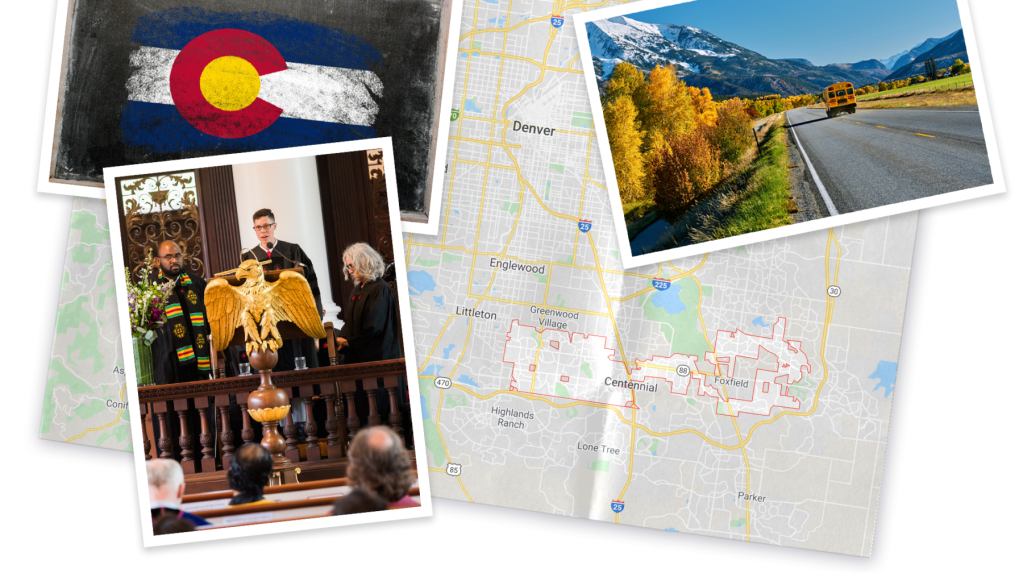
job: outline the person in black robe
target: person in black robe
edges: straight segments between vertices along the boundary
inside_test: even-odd
[[[343,302],[344,323],[340,331],[336,331],[336,345],[344,364],[360,363],[401,358],[403,354],[398,329],[399,312],[396,297],[388,284],[382,278],[385,272],[385,264],[380,254],[365,243],[355,243],[345,250],[343,256],[344,267],[343,271],[344,279],[354,281],[355,287]],[[377,409],[382,415],[391,409],[386,392],[379,390],[376,394]],[[403,406],[409,401],[404,376],[399,376],[398,393]],[[382,387],[382,378],[375,381],[365,379],[357,383],[357,390]],[[368,407],[368,396],[361,393],[356,394],[356,403]]]
[[[270,264],[263,267],[266,271],[303,268],[305,278],[308,283],[319,313],[324,316],[319,287],[312,261],[299,245],[276,239],[275,233],[277,225],[273,213],[270,209],[260,209],[253,214],[253,227],[259,244],[243,253],[242,260],[254,259],[260,262],[269,260]],[[295,366],[294,359],[299,356],[305,356],[307,368],[319,367],[316,342],[311,339],[286,340],[278,352],[278,364],[274,367],[273,372],[293,370]]]
[[[345,266],[343,272],[345,279],[355,282],[355,287],[343,304],[345,322],[336,339],[337,349],[343,356],[346,364],[402,358],[402,351],[397,329],[398,309],[396,298],[390,287],[382,278],[385,268],[382,257],[366,243],[355,243],[346,249],[343,256]]]
[[[211,350],[207,317],[204,304],[206,282],[202,276],[185,272],[183,252],[176,242],[167,240],[161,243],[157,251],[159,265],[150,270],[150,282],[154,284],[174,283],[165,308],[166,318],[151,346],[153,364],[154,384],[161,385],[208,379],[212,373],[210,356]],[[180,425],[178,416],[169,416],[170,436],[180,436]],[[157,447],[157,455],[161,454],[160,444],[161,432],[159,426],[154,424],[154,442]],[[190,434],[195,435],[199,432],[199,427],[192,427]],[[193,399],[189,399],[189,408],[194,405]],[[172,440],[171,452],[176,451]]]
[[[158,248],[159,266],[152,270],[151,281],[155,283],[173,282],[174,286],[165,309],[167,318],[165,323],[160,328],[152,345],[154,380],[157,385],[194,381],[209,378],[211,371],[208,323],[204,302],[206,283],[203,277],[186,272],[183,268],[183,254],[181,248],[173,241],[164,241]]]

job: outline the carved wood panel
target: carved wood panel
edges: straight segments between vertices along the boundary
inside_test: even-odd
[[[125,264],[135,278],[144,264],[148,252],[152,251],[155,260],[160,243],[166,240],[176,241],[184,255],[183,267],[188,272],[201,276],[205,275],[207,263],[202,231],[200,207],[196,186],[196,175],[194,170],[117,179],[117,187],[119,195],[118,207],[121,220],[123,254]]]

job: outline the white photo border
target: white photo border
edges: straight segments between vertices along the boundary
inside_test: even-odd
[[[119,195],[116,188],[116,179],[139,175],[260,162],[375,149],[383,149],[392,244],[401,245],[401,233],[391,137],[335,143],[134,165],[103,169],[114,266],[114,275],[128,399],[134,460],[144,547],[151,547],[341,526],[392,521],[432,516],[432,503],[428,473],[425,468],[426,450],[416,364],[410,301],[407,288],[398,288],[399,315],[404,333],[403,347],[410,403],[421,507],[270,523],[263,523],[158,536],[154,536],[150,525],[149,498],[139,399],[129,323],[122,317],[128,317],[127,288],[125,280],[118,208]],[[394,262],[400,287],[407,277],[404,249],[395,248]]]
[[[592,56],[585,27],[586,23],[689,2],[695,0],[644,0],[637,2],[572,15],[579,44],[583,71],[597,136],[616,234],[624,268],[632,268],[785,237],[942,205],[1006,192],[998,151],[993,121],[991,117],[985,85],[967,0],[957,0],[966,47],[971,57],[970,62],[993,183],[986,185],[823,218],[766,230],[635,256],[632,252],[604,120],[597,82],[592,63]]]
[[[59,137],[61,111],[57,108],[63,100],[62,94],[66,75],[66,59],[65,47],[71,45],[68,41],[72,16],[68,0],[58,0],[57,4],[44,116],[37,188],[38,192],[102,199],[106,196],[104,187],[93,184],[51,180]],[[436,105],[436,140],[434,144],[434,160],[430,168],[433,174],[427,192],[431,199],[426,222],[401,221],[401,232],[434,235],[439,232],[439,219],[444,195],[443,186],[450,129],[448,117],[445,113],[453,96],[459,33],[464,0],[446,0],[443,4],[450,4],[450,9],[440,98]]]

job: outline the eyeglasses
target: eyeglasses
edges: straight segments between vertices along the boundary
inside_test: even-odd
[[[178,254],[172,254],[161,257],[158,257],[169,263],[179,260],[183,260],[184,255],[180,253]]]
[[[345,268],[351,271],[355,269],[355,267],[354,263],[349,263],[345,265]]]
[[[252,228],[257,231],[265,231],[270,229],[276,225],[276,223],[271,223],[271,224],[255,226]]]

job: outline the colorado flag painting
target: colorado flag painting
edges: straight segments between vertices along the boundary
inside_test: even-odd
[[[401,210],[421,218],[438,207],[443,175],[458,29],[462,0],[80,0],[59,0],[54,45],[40,168],[40,191],[102,197],[103,168],[189,158],[391,136]],[[414,232],[437,232],[430,214],[431,224]]]
[[[334,142],[375,137],[374,124],[380,108],[374,99],[383,96],[384,86],[372,69],[384,60],[379,51],[363,39],[342,31],[277,15],[260,12],[221,14],[200,8],[179,8],[149,14],[139,20],[131,40],[139,46],[130,55],[132,73],[127,82],[127,101],[121,117],[121,134],[125,145],[144,147],[157,154],[179,151],[247,151]]]

